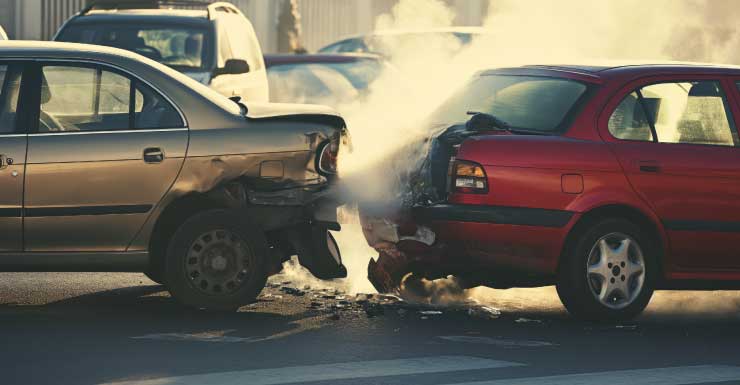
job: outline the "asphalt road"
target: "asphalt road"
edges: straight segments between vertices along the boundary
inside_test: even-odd
[[[231,314],[211,314],[185,309],[174,302],[165,290],[140,274],[45,273],[0,273],[0,384],[92,384],[124,382],[154,384],[284,384],[308,382],[318,384],[462,384],[466,385],[571,384],[658,385],[662,384],[740,383],[740,292],[658,292],[644,315],[632,323],[607,325],[583,323],[570,318],[560,304],[553,288],[514,290],[475,289],[455,298],[444,298],[445,306],[414,305],[389,297],[359,294],[370,290],[363,276],[367,253],[359,232],[348,232],[339,239],[352,279],[333,283],[319,282],[293,266],[271,280],[257,302]]]

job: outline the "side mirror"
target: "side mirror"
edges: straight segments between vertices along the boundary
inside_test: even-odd
[[[249,64],[245,60],[239,59],[228,59],[225,63],[223,68],[219,68],[215,69],[213,75],[214,77],[222,75],[231,74],[241,74],[248,73],[250,70]]]

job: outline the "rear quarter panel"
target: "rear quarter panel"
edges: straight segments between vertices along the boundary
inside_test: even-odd
[[[543,273],[554,274],[567,236],[584,213],[599,207],[615,204],[633,206],[650,217],[654,217],[644,202],[635,195],[619,164],[607,145],[600,141],[594,141],[552,136],[495,135],[472,138],[463,143],[456,158],[480,163],[485,169],[489,186],[488,194],[450,194],[449,203],[458,204],[534,208],[569,211],[574,214],[568,224],[562,227],[519,226],[500,224],[463,224],[451,230],[447,236],[474,246],[467,252],[483,257],[494,258],[496,262]],[[579,193],[563,192],[563,175],[575,175],[583,178],[583,190]]]
[[[464,194],[452,194],[449,199],[453,203],[542,208],[578,212],[587,211],[602,202],[633,200],[634,194],[626,179],[620,166],[607,146],[603,142],[573,139],[562,137],[511,136],[472,137],[462,145],[457,157],[479,163],[485,167],[489,184],[489,193],[484,195]],[[563,193],[562,183],[563,175],[579,175],[583,177],[583,193]]]

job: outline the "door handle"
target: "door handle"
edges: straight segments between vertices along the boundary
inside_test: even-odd
[[[660,172],[661,168],[659,163],[656,161],[639,161],[638,163],[639,169],[641,172],[652,173],[656,173]]]
[[[146,163],[160,163],[164,160],[165,156],[163,151],[159,148],[146,148],[143,153],[143,158]]]
[[[9,158],[4,155],[5,154],[0,154],[0,169],[4,169],[13,164],[14,161],[13,158]]]

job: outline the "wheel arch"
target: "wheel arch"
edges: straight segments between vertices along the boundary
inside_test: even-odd
[[[565,254],[571,251],[577,241],[579,235],[583,233],[588,227],[601,220],[609,218],[617,218],[629,220],[639,226],[641,231],[646,233],[654,242],[657,249],[657,264],[662,271],[665,269],[664,263],[666,259],[667,245],[667,239],[662,225],[652,216],[639,208],[625,204],[608,204],[595,207],[581,214],[577,221],[571,228],[567,235],[562,248],[558,264],[558,271],[560,268]]]
[[[173,200],[164,207],[158,216],[153,226],[149,241],[148,247],[150,258],[150,267],[155,269],[162,266],[164,257],[170,240],[179,227],[188,219],[201,212],[208,210],[238,207],[244,207],[247,199],[245,189],[239,180],[220,185],[206,193],[191,192]]]

